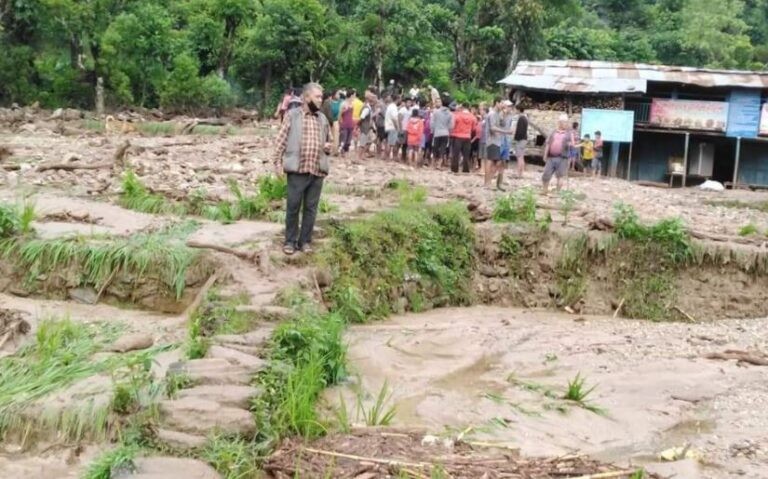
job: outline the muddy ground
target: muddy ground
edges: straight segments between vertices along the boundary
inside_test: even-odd
[[[423,427],[434,435],[463,433],[477,441],[499,442],[534,456],[582,453],[623,466],[634,464],[685,478],[768,477],[768,381],[763,367],[702,358],[705,353],[729,349],[766,350],[768,319],[722,320],[714,316],[696,324],[668,323],[658,324],[607,317],[569,315],[541,310],[487,307],[430,311],[348,329],[353,384],[327,392],[328,404],[337,404],[340,391],[350,406],[356,401],[353,389],[375,395],[386,380],[391,387],[396,425]],[[0,145],[11,151],[0,163],[0,200],[15,201],[30,194],[39,213],[35,227],[40,237],[55,238],[75,233],[128,235],[167,223],[169,218],[126,210],[113,203],[121,181],[111,166],[95,169],[40,169],[41,165],[110,163],[119,147],[129,140],[127,163],[150,189],[174,197],[203,187],[211,198],[227,197],[227,180],[249,185],[270,170],[271,141],[276,124],[249,124],[236,134],[150,136],[96,131],[83,120],[57,121],[39,119],[33,122],[0,126]],[[635,185],[621,180],[573,177],[568,186],[580,197],[569,228],[581,229],[597,218],[610,218],[617,200],[632,205],[644,221],[678,216],[700,233],[738,240],[739,229],[751,222],[764,232],[768,227],[768,210],[728,207],[718,203],[737,201],[755,205],[768,201],[768,193],[747,191],[703,192],[693,188],[669,190]],[[482,189],[480,174],[457,175],[371,160],[361,163],[338,159],[323,197],[336,206],[335,216],[354,217],[391,207],[396,201],[380,193],[383,185],[397,177],[428,187],[430,201],[463,198],[489,211],[498,193]],[[228,291],[247,296],[252,305],[270,305],[281,288],[297,283],[311,289],[303,263],[285,262],[279,252],[281,225],[265,221],[239,221],[229,226],[203,220],[195,239],[266,253],[267,263],[256,264],[211,252]],[[151,334],[155,344],[175,344],[186,336],[185,309],[194,298],[194,289],[175,312],[163,314],[159,305],[82,304],[63,298],[56,300],[14,295],[14,284],[1,284],[0,308],[25,311],[33,329],[42,318],[65,314],[75,321],[107,320],[124,323],[129,331]],[[15,443],[0,446],[0,477],[77,478],[105,444],[78,446],[53,440],[24,451]],[[588,401],[597,411],[558,399],[567,382],[578,373],[596,387]],[[667,448],[689,446],[694,459],[659,464],[658,454]],[[506,174],[509,189],[538,185],[539,168],[530,166],[523,179]],[[537,200],[558,222],[562,219],[557,196]],[[161,375],[180,352],[165,353],[156,366]],[[748,246],[764,251],[768,237],[755,235]],[[7,344],[6,355],[19,344]]]

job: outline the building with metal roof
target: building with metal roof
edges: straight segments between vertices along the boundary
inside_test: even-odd
[[[683,185],[713,179],[732,185],[768,186],[768,71],[719,70],[688,67],[578,60],[521,61],[511,74],[498,82],[515,90],[515,99],[528,99],[528,105],[550,107],[573,114],[584,112],[584,120],[618,118],[615,110],[623,110],[633,117],[629,123],[632,130],[627,136],[633,141],[624,144],[616,143],[609,147],[612,158],[610,172],[628,179],[670,183],[679,176]],[[592,126],[595,121],[585,121]]]

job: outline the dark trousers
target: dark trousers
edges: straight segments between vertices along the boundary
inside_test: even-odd
[[[312,235],[320,199],[323,183],[323,178],[306,173],[288,173],[287,178],[288,197],[287,202],[285,244],[299,248],[312,242]],[[299,235],[299,212],[303,204],[303,209],[301,221],[301,229]]]
[[[470,159],[471,143],[470,139],[454,138],[452,140],[452,146],[451,171],[455,173],[459,171],[459,159],[461,156],[462,164],[462,171],[466,173],[470,172]]]
[[[352,141],[354,132],[354,128],[348,128],[342,127],[340,130],[340,144],[344,153],[348,152]]]
[[[433,137],[433,154],[436,160],[440,160],[441,161],[447,157],[448,146],[449,136],[442,136],[440,137]]]

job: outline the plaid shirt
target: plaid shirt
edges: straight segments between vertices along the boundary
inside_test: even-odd
[[[298,173],[308,173],[315,176],[324,177],[326,173],[321,172],[319,166],[319,160],[323,147],[321,143],[321,124],[316,115],[307,110],[303,110],[302,121],[302,135],[300,149],[300,159]],[[282,165],[282,160],[287,144],[288,136],[290,128],[290,118],[286,115],[277,138],[277,146],[274,160],[276,165]],[[318,111],[317,115],[322,114]]]

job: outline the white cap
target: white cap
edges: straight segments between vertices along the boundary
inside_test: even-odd
[[[567,114],[563,113],[558,117],[558,121],[567,122],[568,120],[569,119]]]
[[[503,106],[511,106],[514,104],[509,100],[504,100],[502,103]]]

